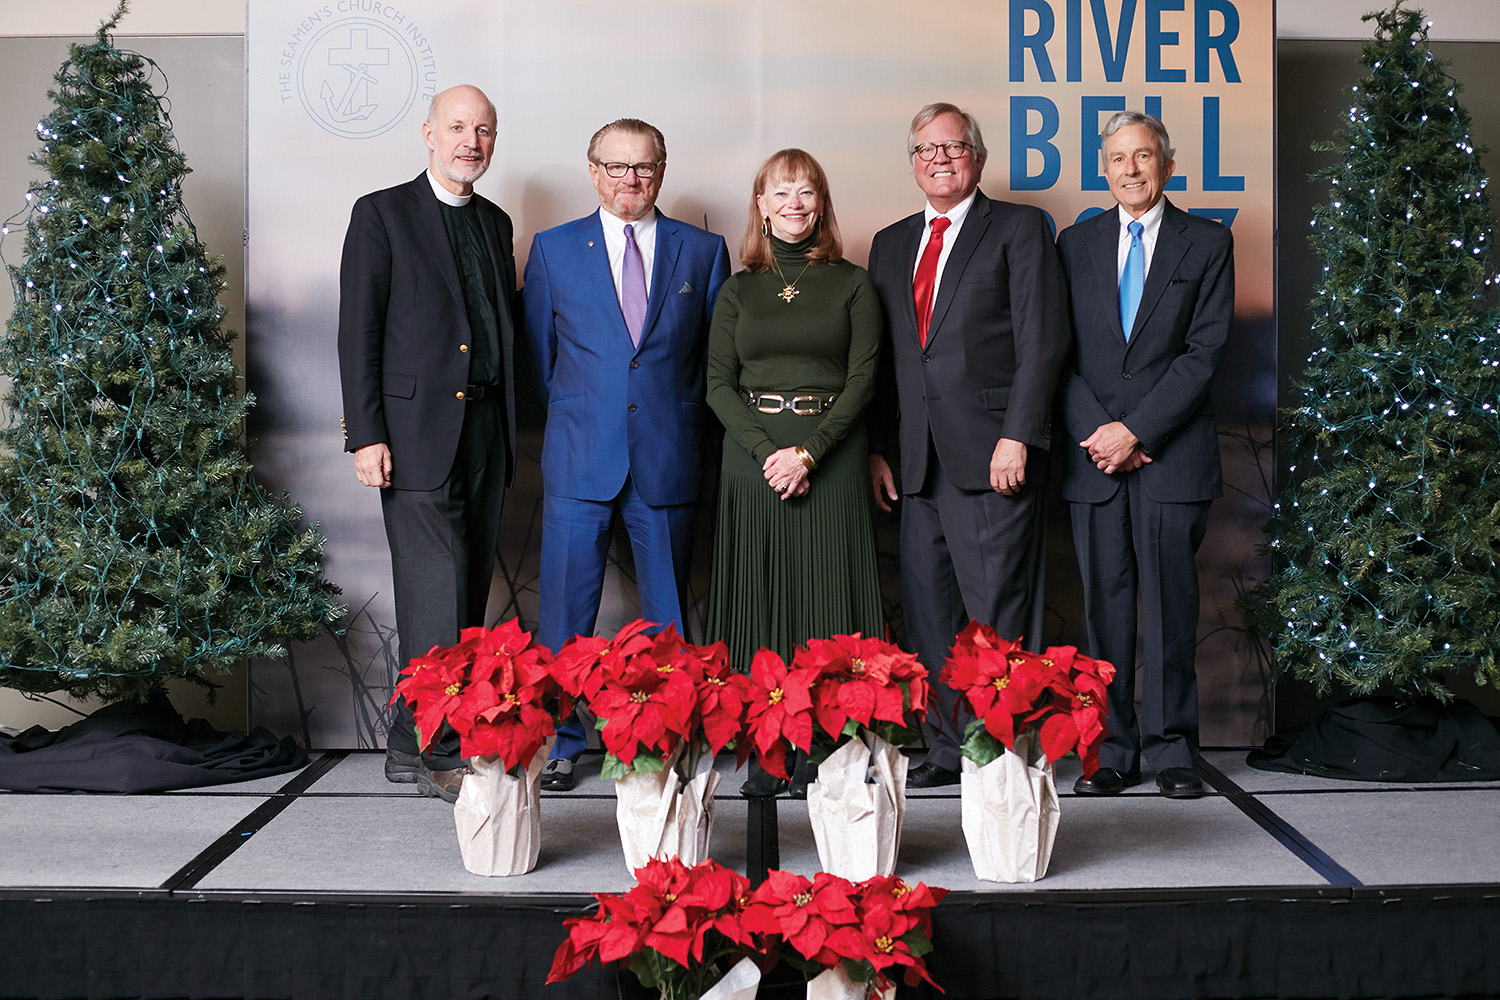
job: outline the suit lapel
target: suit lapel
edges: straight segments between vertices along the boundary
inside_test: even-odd
[[[682,244],[674,222],[658,212],[656,224],[653,273],[646,314],[642,329],[641,340],[642,346],[650,334],[668,296],[675,294],[678,289],[673,288],[675,270]]]
[[[1100,309],[1107,315],[1109,328],[1123,344],[1125,338],[1119,308],[1119,267],[1118,258],[1120,235],[1118,208],[1112,208],[1103,213],[1107,217],[1100,220],[1095,238],[1088,243],[1088,251],[1091,256],[1088,271],[1096,287],[1097,301],[1105,304]]]
[[[579,220],[577,238],[579,251],[584,261],[584,272],[599,289],[600,299],[613,304],[614,309],[602,308],[603,313],[612,317],[618,335],[629,341],[629,335],[620,306],[619,299],[609,261],[609,256],[599,209]]]
[[[424,244],[429,258],[437,262],[445,284],[457,307],[459,316],[467,318],[467,308],[454,255],[442,217],[440,205],[424,173],[411,183],[410,192],[415,206],[419,237]]]
[[[897,296],[897,316],[893,317],[893,323],[899,322],[914,343],[917,339],[916,313],[912,287],[918,252],[925,224],[925,217],[922,212],[908,218],[900,234],[894,257],[890,265],[897,269],[897,278],[901,287],[905,288],[906,294]]]
[[[1144,330],[1151,314],[1174,275],[1178,266],[1191,246],[1191,242],[1182,234],[1185,228],[1181,212],[1168,202],[1164,206],[1164,211],[1143,290],[1142,297],[1132,333],[1131,343],[1135,342],[1137,334]]]
[[[927,341],[929,348],[940,332],[943,319],[955,296],[957,288],[973,254],[980,244],[991,222],[990,202],[983,194],[976,192],[975,199],[971,206],[945,264],[939,286],[936,291],[928,329]]]

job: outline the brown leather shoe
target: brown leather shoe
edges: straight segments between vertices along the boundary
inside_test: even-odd
[[[417,783],[419,774],[424,768],[420,756],[387,749],[384,763],[384,775],[387,781],[394,783]]]
[[[437,797],[450,804],[456,802],[464,777],[474,773],[470,766],[465,764],[455,769],[438,771],[424,769],[418,776],[419,791],[424,796]]]

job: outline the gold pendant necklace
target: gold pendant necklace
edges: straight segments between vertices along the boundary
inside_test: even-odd
[[[800,294],[800,290],[796,286],[797,282],[803,277],[811,264],[810,259],[794,281],[788,282],[773,256],[772,261],[773,268],[784,283],[785,287],[776,294],[787,303],[790,304],[793,298]]]

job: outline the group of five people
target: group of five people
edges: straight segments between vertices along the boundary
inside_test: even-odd
[[[514,352],[527,349],[546,389],[539,641],[553,648],[595,628],[613,523],[623,522],[633,551],[643,618],[680,625],[704,433],[724,428],[705,640],[723,639],[738,670],[764,645],[787,657],[808,637],[884,631],[872,513],[899,504],[902,607],[912,649],[936,679],[955,635],[972,619],[1033,645],[1041,638],[1043,519],[1050,454],[1070,508],[1083,583],[1089,652],[1116,665],[1100,771],[1074,785],[1079,794],[1116,794],[1151,769],[1163,795],[1197,797],[1196,552],[1221,483],[1210,382],[1229,328],[1235,292],[1229,229],[1177,209],[1162,194],[1175,162],[1161,121],[1133,111],[1116,114],[1103,129],[1104,170],[1118,206],[1053,235],[1040,209],[988,198],[978,189],[987,154],[977,120],[952,104],[928,104],[912,121],[906,146],[925,209],[876,233],[865,270],[846,259],[825,171],[805,150],[776,152],[755,175],[736,274],[722,238],[655,210],[668,162],[663,134],[637,118],[604,125],[587,146],[598,211],[535,235],[518,296],[510,218],[472,189],[495,150],[496,111],[480,90],[462,85],[437,94],[423,126],[430,167],[413,181],[358,200],[342,255],[339,341],[346,443],[361,483],[382,490],[402,663],[484,621],[503,491],[515,466]],[[389,736],[385,776],[452,801],[467,769],[451,731],[419,753],[409,707],[398,701]],[[957,783],[964,714],[954,693],[935,682],[926,760],[908,774],[914,788]],[[543,786],[567,791],[587,738],[577,718],[562,726]],[[1137,634],[1145,641],[1136,711]],[[746,792],[779,790],[760,773]]]

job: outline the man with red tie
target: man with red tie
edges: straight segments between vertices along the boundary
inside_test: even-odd
[[[908,774],[908,787],[924,788],[958,783],[965,714],[955,693],[935,681],[956,635],[971,619],[991,625],[1006,638],[1024,637],[1031,648],[1041,639],[1045,478],[1053,396],[1069,345],[1067,289],[1046,217],[1034,207],[988,199],[978,188],[987,153],[975,118],[950,103],[924,106],[912,121],[907,146],[917,184],[927,197],[926,209],[878,232],[872,244],[868,267],[885,307],[884,387],[869,408],[872,431],[871,475],[877,502],[884,510],[901,497],[900,555],[903,602],[908,639],[933,678],[934,698],[927,717],[928,757]]]

